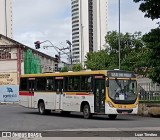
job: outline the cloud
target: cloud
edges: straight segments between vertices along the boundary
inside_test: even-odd
[[[71,13],[70,8],[71,10],[71,5],[70,0],[41,0],[13,0],[13,20],[14,34],[13,38],[18,41],[22,43],[31,47],[34,47],[34,42],[37,40],[43,41],[45,40],[49,40],[54,44],[59,44],[60,42],[64,42],[67,40],[71,40]],[[48,43],[46,43],[43,45],[52,45]]]
[[[141,31],[143,34],[150,31],[150,29],[158,27],[157,26],[157,20],[153,21],[151,19],[145,18],[144,17],[144,12],[143,14],[140,10],[139,12],[139,4],[135,4],[133,1],[125,0],[121,0],[120,2],[121,9],[121,13],[120,17],[121,21],[121,32],[126,32],[133,33],[137,31]],[[110,31],[115,30],[119,31],[119,15],[118,0],[109,0],[109,19],[109,27],[108,27]]]
[[[66,40],[71,40],[72,25],[71,24],[71,0],[13,0],[13,38],[18,41],[24,44],[34,48],[34,42],[38,40],[41,41],[49,40],[55,45],[62,48],[61,42],[66,45]],[[144,14],[138,10],[140,4],[136,4],[131,0],[121,0],[121,32],[127,32],[132,33],[136,31],[141,31],[144,33],[148,32],[152,28],[156,27],[156,21],[151,21],[150,19],[144,18]],[[108,30],[118,30],[118,0],[108,0],[109,3],[108,8],[109,8],[108,12]],[[53,55],[57,53],[54,48],[50,48],[47,50],[42,49],[41,47],[40,51],[45,52],[53,56]],[[50,46],[51,44],[46,42],[42,45]]]

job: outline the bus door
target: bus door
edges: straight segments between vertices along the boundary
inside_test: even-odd
[[[29,78],[28,81],[28,89],[29,93],[28,96],[29,94],[28,99],[28,107],[32,108],[33,106],[34,108],[34,96],[35,82],[35,78]]]
[[[95,108],[94,106],[95,110],[94,109],[95,113],[105,113],[105,78],[102,76],[95,76],[94,79],[94,104]]]
[[[55,77],[55,81],[56,91],[55,104],[55,109],[63,109],[63,77]]]

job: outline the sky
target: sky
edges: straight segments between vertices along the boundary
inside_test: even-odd
[[[72,29],[71,22],[71,0],[13,0],[13,38],[17,41],[30,47],[34,48],[34,42],[38,40],[43,41],[48,40],[52,42],[52,44],[60,48],[66,47],[66,40],[71,40],[71,33]],[[157,27],[156,22],[158,21],[153,21],[150,19],[144,17],[144,13],[138,10],[139,4],[133,2],[133,0],[121,0],[121,32],[125,33],[126,32],[133,33],[137,31],[140,31],[144,34],[150,31],[150,29]],[[108,31],[117,30],[118,32],[119,22],[118,4],[118,0],[108,0]],[[39,50],[52,56],[56,55],[54,48],[43,49],[43,47]],[[45,46],[50,46],[52,45],[48,42],[42,44]],[[66,56],[62,56],[62,58],[66,59]]]

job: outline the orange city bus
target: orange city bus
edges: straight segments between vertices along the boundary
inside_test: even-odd
[[[63,114],[68,114],[71,112],[83,112],[83,116],[88,119],[94,114],[107,114],[110,119],[115,119],[118,114],[137,114],[138,110],[138,98],[136,77],[134,73],[125,71],[117,70],[99,70],[95,71],[87,70],[86,71],[72,72],[73,71],[67,72],[46,73],[40,74],[30,74],[22,75],[20,79],[19,104],[25,107],[32,108],[38,108],[40,114],[44,114],[49,113],[52,111],[59,111]]]

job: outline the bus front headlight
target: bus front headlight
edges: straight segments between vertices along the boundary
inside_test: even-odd
[[[108,102],[109,106],[112,108],[114,108],[113,104],[109,101]]]

